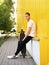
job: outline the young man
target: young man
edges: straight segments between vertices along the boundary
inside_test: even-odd
[[[21,42],[19,41],[21,44],[20,46],[15,53],[13,57],[13,58],[17,57],[18,53],[22,50],[25,45],[26,43],[27,45],[27,41],[28,42],[33,38],[35,37],[35,33],[36,29],[35,23],[32,19],[31,21],[30,14],[31,13],[27,12],[26,11],[25,16],[28,22],[27,26],[27,30],[25,36]]]

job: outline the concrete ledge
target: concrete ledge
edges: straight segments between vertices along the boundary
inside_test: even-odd
[[[39,38],[35,37],[37,38],[34,38],[34,40],[29,41],[27,45],[26,46],[27,50],[33,58],[36,64],[39,65],[40,65],[40,47]]]
[[[34,37],[33,40],[38,41],[40,41],[40,38],[38,37]]]

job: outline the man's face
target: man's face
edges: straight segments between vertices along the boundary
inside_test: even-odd
[[[25,16],[28,21],[30,18],[30,17],[27,13]]]

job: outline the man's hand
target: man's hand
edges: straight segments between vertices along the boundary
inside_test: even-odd
[[[24,39],[21,40],[24,41]]]
[[[24,41],[25,40],[26,36],[21,40]]]

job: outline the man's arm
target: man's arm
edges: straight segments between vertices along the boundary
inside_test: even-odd
[[[23,40],[30,34],[31,28],[32,27],[28,27],[27,31],[26,32],[25,36]]]

